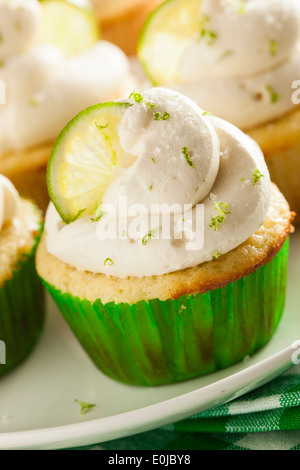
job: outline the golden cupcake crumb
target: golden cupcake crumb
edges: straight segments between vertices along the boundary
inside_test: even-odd
[[[33,204],[29,201],[20,199],[17,217],[11,222],[4,225],[1,230],[0,235],[0,288],[8,280],[12,278],[13,272],[21,258],[30,252],[35,242],[41,220],[41,214]]]
[[[265,221],[253,236],[232,251],[215,260],[190,268],[159,276],[139,278],[130,277],[123,279],[85,271],[80,271],[64,263],[47,252],[45,235],[37,251],[37,269],[40,276],[47,282],[63,292],[93,302],[99,298],[105,304],[111,302],[133,304],[142,300],[159,299],[163,301],[169,299],[176,299],[187,294],[202,293],[222,287],[234,281],[250,274],[259,267],[272,260],[293,230],[292,223],[294,215],[290,210],[288,204],[274,183],[272,189],[272,203]]]

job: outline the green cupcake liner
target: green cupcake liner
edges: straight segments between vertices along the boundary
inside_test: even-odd
[[[284,308],[287,274],[288,248],[289,244],[288,239],[280,251],[271,261],[246,277],[215,290],[203,294],[185,295],[176,300],[159,300],[141,301],[133,305],[111,303],[103,304],[100,299],[93,303],[60,291],[53,286],[44,281],[46,287],[52,296],[65,319],[85,350],[100,370],[112,378],[125,383],[150,386],[178,382],[225,368],[236,363],[264,346],[270,339],[278,326]],[[101,285],[98,296],[101,297]]]
[[[35,252],[40,236],[37,236],[34,247],[18,264],[11,279],[7,281],[0,290],[0,377],[12,369],[26,358],[35,345],[42,331],[44,320],[44,291],[43,286],[35,270]]]

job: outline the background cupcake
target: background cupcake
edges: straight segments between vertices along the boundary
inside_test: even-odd
[[[0,29],[3,37],[0,46],[0,78],[6,85],[6,104],[0,107],[0,171],[13,181],[21,194],[35,198],[41,207],[45,208],[48,202],[46,187],[46,166],[53,143],[63,126],[83,108],[98,102],[115,99],[130,91],[135,83],[131,73],[129,62],[121,50],[108,42],[98,40],[98,31],[95,18],[90,11],[80,9],[69,2],[47,1],[40,3],[36,0],[15,0],[8,2],[0,0]]]
[[[109,2],[106,0],[92,0],[96,14],[100,22],[102,35],[103,38],[117,45],[128,55],[135,55],[138,37],[144,22],[148,14],[160,4],[164,0],[110,0]]]
[[[255,352],[271,338],[281,318],[284,304],[289,234],[291,230],[292,215],[286,202],[276,187],[272,187],[262,153],[256,143],[232,125],[218,118],[211,117],[185,96],[170,90],[156,88],[142,94],[132,93],[130,100],[91,107],[79,114],[63,131],[54,146],[48,169],[49,192],[53,202],[47,212],[44,238],[37,253],[37,270],[61,311],[81,343],[97,366],[107,374],[121,381],[145,385],[155,385],[183,380],[228,366]]]
[[[169,0],[162,5],[149,19],[140,38],[139,55],[145,70],[155,84],[172,87],[186,94],[196,101],[201,107],[231,122],[250,134],[261,145],[273,180],[285,194],[291,206],[296,212],[300,212],[300,191],[298,181],[300,174],[299,142],[300,114],[298,102],[292,102],[293,82],[300,78],[300,63],[299,34],[300,28],[299,3],[293,0],[272,0],[268,2],[261,0],[234,1],[230,0],[191,0],[187,1]]]
[[[6,364],[0,364],[0,376],[12,369],[28,355],[39,338],[42,329],[44,316],[43,289],[35,270],[35,252],[42,228],[41,215],[38,210],[31,202],[21,199],[14,187],[4,176],[0,175],[0,298],[0,339],[5,348]]]

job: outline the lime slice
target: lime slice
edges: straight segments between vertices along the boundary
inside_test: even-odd
[[[138,46],[138,55],[146,73],[152,82],[156,85],[171,83],[176,83],[178,80],[178,71],[181,58],[188,44],[195,35],[200,34],[200,26],[199,11],[202,0],[167,0],[154,11],[148,18],[140,36]]]
[[[110,103],[103,103],[88,108],[79,113],[63,130],[55,142],[48,164],[47,179],[49,195],[61,217],[67,223],[74,221],[81,215],[95,214],[97,207],[101,204],[103,193],[108,185],[119,173],[122,166],[122,157],[124,152],[120,144],[117,128],[126,110],[131,104],[114,102]]]
[[[87,2],[71,0],[41,0],[42,16],[42,22],[40,43],[49,43],[57,45],[67,55],[71,55],[80,53],[89,47],[99,39],[100,35],[99,27],[95,16],[90,6]]]

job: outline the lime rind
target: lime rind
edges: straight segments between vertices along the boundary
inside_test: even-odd
[[[71,223],[80,216],[94,214],[97,206],[101,204],[103,194],[108,185],[119,173],[122,167],[122,156],[124,152],[120,144],[117,127],[120,123],[125,111],[130,105],[129,103],[111,102],[92,106],[82,111],[62,130],[53,147],[48,164],[47,177],[48,191],[52,201],[64,222]]]
[[[199,15],[201,0],[166,0],[153,11],[148,17],[139,37],[137,49],[138,56],[147,76],[155,86],[170,83],[175,83],[179,80],[178,75],[178,70],[181,58],[188,44],[195,36],[200,35],[200,24]]]

